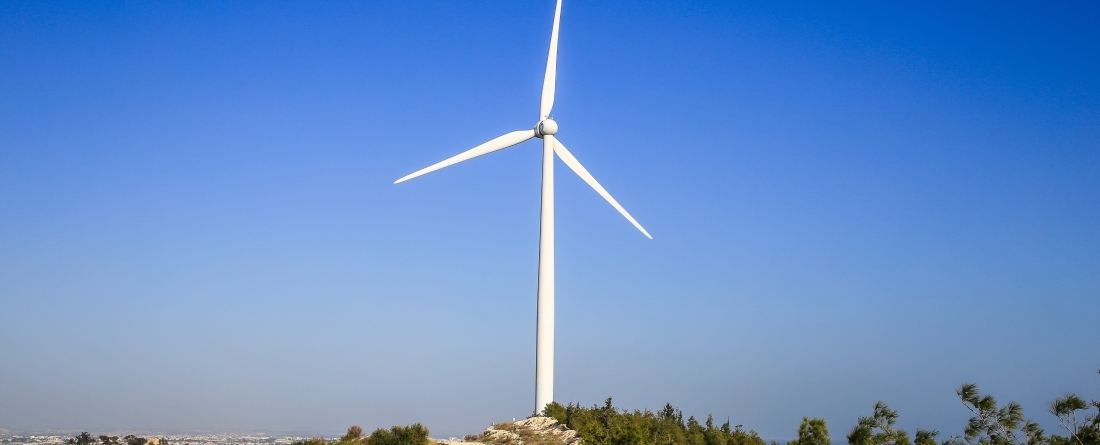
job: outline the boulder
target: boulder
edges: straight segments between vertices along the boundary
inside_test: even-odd
[[[476,440],[482,443],[492,445],[579,445],[581,440],[577,432],[559,424],[555,418],[536,416],[513,423],[505,422],[495,424],[486,429]]]

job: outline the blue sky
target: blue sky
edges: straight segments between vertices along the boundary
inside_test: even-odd
[[[86,3],[6,2],[0,10],[0,364],[0,427],[30,429],[236,430],[258,429],[337,434],[353,423],[370,428],[423,421],[437,436],[465,434],[532,411],[540,146],[534,141],[394,186],[393,180],[506,132],[535,124],[554,2],[455,1],[388,2]],[[959,434],[968,416],[952,391],[964,381],[1024,406],[1026,414],[1055,431],[1045,403],[1067,391],[1100,398],[1100,354],[1095,320],[1100,319],[1100,9],[1095,2],[1005,3],[567,2],[563,5],[556,117],[562,142],[655,237],[648,241],[559,161],[557,177],[557,401],[656,409],[670,401],[690,415],[729,418],[772,439],[791,438],[802,416],[825,417],[836,441],[879,399],[901,412],[900,426]]]

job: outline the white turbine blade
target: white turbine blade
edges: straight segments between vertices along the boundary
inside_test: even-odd
[[[558,44],[558,35],[561,7],[561,0],[557,0],[548,58],[545,74],[541,100],[540,115],[540,120],[549,117],[554,103],[556,79],[556,68]]]
[[[556,140],[554,151],[564,162],[567,165],[605,199],[640,231],[646,236],[651,239],[653,238],[595,179],[566,148],[561,142]]]
[[[511,132],[484,143],[462,153],[398,179],[395,184],[429,173],[460,162],[495,151],[509,147],[526,141],[535,137],[534,129]]]

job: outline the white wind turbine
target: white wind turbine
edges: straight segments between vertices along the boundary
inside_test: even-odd
[[[648,238],[652,237],[595,179],[564,146],[554,136],[558,130],[558,124],[550,117],[555,95],[557,47],[561,5],[561,0],[557,0],[542,94],[539,121],[533,129],[510,132],[457,155],[398,179],[395,183],[399,183],[487,153],[510,147],[534,138],[543,138],[541,220],[537,302],[536,365],[536,412],[541,412],[546,405],[553,401],[554,309],[554,153]]]

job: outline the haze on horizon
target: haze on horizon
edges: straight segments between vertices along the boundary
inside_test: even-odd
[[[353,423],[369,429],[422,421],[437,438],[480,431],[491,422],[529,415],[533,398],[540,147],[532,142],[394,186],[396,178],[535,121],[554,2],[455,1],[351,3],[6,2],[0,6],[0,309],[0,427],[15,429],[222,431],[253,429],[337,434]],[[802,416],[826,418],[835,442],[880,399],[900,412],[899,427],[959,433],[968,418],[953,389],[970,381],[1004,401],[1015,400],[1050,432],[1058,427],[1045,404],[1068,391],[1100,399],[1100,120],[1100,3],[998,3],[588,2],[565,0],[562,11],[555,118],[575,155],[655,238],[648,241],[577,177],[558,164],[556,401],[656,409],[670,402],[688,415],[724,417],[775,440],[793,438]]]

